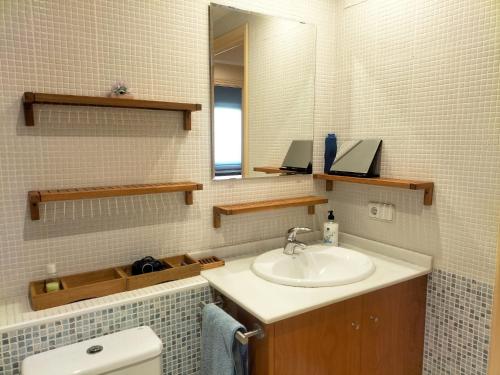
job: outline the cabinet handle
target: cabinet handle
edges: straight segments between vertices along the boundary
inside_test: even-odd
[[[379,322],[379,318],[375,316],[373,316],[371,315],[369,319],[375,323],[378,323]]]
[[[352,322],[351,325],[355,330],[359,330],[360,328],[360,323],[358,322]]]

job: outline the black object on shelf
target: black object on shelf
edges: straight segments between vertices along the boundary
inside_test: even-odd
[[[167,268],[165,264],[159,260],[156,259],[150,256],[147,256],[133,263],[132,268],[132,275],[139,275],[163,270]]]

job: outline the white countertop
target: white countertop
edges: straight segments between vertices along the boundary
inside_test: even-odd
[[[340,246],[362,252],[371,258],[376,267],[375,272],[365,280],[347,285],[331,287],[308,288],[285,286],[269,282],[256,276],[250,269],[254,256],[228,261],[225,266],[202,272],[202,276],[207,279],[211,286],[253,315],[262,322],[268,324],[328,305],[424,275],[430,273],[432,268],[432,257],[400,248],[346,234],[341,234]]]

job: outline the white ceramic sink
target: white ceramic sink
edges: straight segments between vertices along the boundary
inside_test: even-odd
[[[371,275],[375,271],[375,266],[369,257],[359,252],[340,247],[333,247],[321,245],[312,245],[294,255],[287,255],[283,253],[283,249],[278,249],[267,252],[257,257],[252,264],[252,270],[257,276],[274,283],[291,286],[306,287],[320,287],[344,285],[360,281]]]

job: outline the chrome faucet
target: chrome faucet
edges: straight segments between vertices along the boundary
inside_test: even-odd
[[[291,255],[296,254],[296,248],[305,249],[307,245],[301,242],[296,240],[296,235],[300,233],[305,233],[310,232],[313,230],[304,226],[304,228],[299,227],[290,228],[287,232],[287,236],[284,245],[284,254]]]

